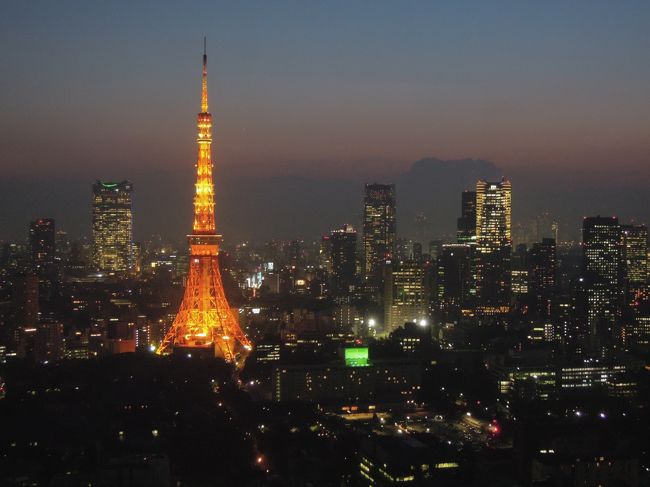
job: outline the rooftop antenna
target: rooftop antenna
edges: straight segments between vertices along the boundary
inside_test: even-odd
[[[202,83],[202,94],[201,107],[202,113],[208,113],[208,102],[207,79],[207,41],[204,35],[204,49],[203,60]]]

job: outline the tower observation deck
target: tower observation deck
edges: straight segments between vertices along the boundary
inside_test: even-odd
[[[198,137],[198,157],[196,165],[196,177],[192,234],[188,235],[190,253],[188,278],[180,308],[170,329],[157,350],[157,354],[168,354],[174,351],[197,349],[239,365],[252,347],[250,342],[240,328],[237,317],[229,305],[224,292],[218,261],[220,236],[216,232],[214,189],[211,155],[212,133],[212,116],[208,109],[207,66],[207,57],[204,45],[202,80],[201,111],[197,117]]]

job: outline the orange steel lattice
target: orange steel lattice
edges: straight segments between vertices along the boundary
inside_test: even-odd
[[[208,111],[207,68],[207,57],[204,50],[203,61],[201,111],[198,115],[198,147],[197,178],[195,187],[193,233],[188,236],[190,247],[190,262],[189,273],[183,300],[171,328],[157,350],[157,354],[166,354],[177,348],[190,349],[213,349],[216,356],[223,357],[226,361],[237,363],[251,350],[251,344],[240,328],[238,321],[227,301],[224,291],[218,261],[220,235],[216,234],[215,215],[214,188],[212,176],[211,143],[212,116]]]

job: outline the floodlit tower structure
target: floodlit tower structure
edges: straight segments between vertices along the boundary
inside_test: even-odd
[[[186,351],[190,353],[194,350],[224,358],[228,362],[240,365],[251,348],[251,343],[240,328],[237,317],[228,304],[223,287],[218,260],[220,237],[216,232],[215,217],[214,187],[212,173],[211,151],[212,133],[212,116],[208,110],[207,67],[207,57],[204,44],[202,84],[201,113],[198,114],[198,148],[197,175],[195,187],[193,231],[188,237],[190,249],[189,272],[184,295],[179,311],[169,331],[157,350],[157,354],[167,354],[173,351]]]

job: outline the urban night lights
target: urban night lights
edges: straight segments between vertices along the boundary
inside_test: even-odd
[[[650,65],[647,61],[650,3],[632,2],[471,3],[467,2],[211,3],[195,6],[159,0],[156,4],[92,2],[10,2],[0,16],[3,38],[0,246],[0,486],[194,487],[213,486],[644,487],[650,483],[650,253],[646,223],[650,215],[650,95]],[[203,47],[201,97],[195,132],[188,122],[197,108],[199,48]],[[206,34],[210,42],[211,60],[209,101]]]

